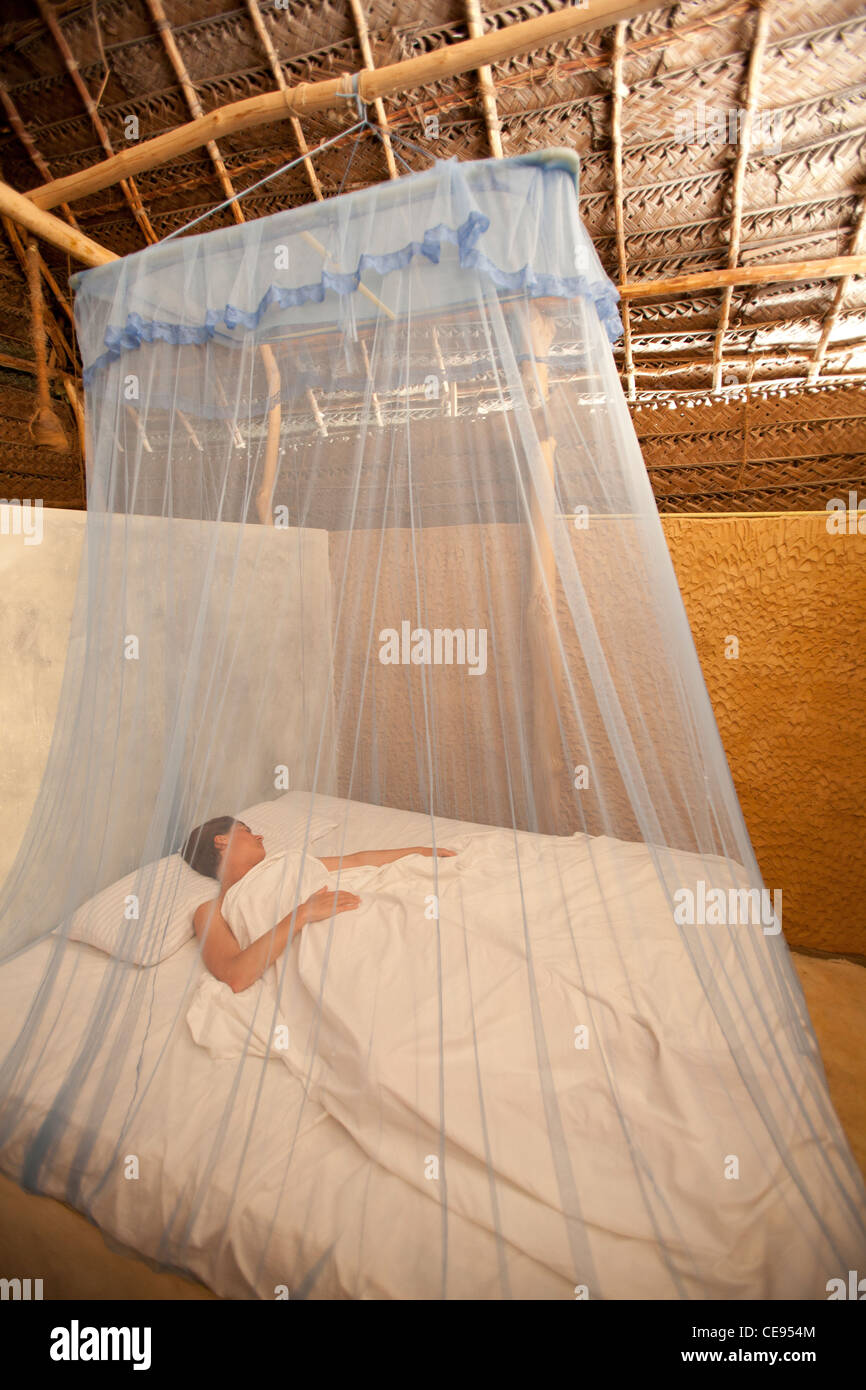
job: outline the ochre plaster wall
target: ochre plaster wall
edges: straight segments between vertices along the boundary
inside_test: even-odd
[[[864,878],[866,827],[866,534],[830,534],[826,514],[788,514],[708,518],[666,517],[664,528],[726,753],[765,883],[783,891],[783,925],[789,944],[866,955],[866,884]],[[725,659],[727,637],[737,637],[739,656]]]

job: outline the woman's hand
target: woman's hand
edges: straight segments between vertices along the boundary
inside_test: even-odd
[[[458,852],[441,848],[434,851],[432,847],[426,846],[420,846],[412,850],[406,851],[406,853],[417,853],[429,857],[434,857],[434,852],[436,857],[455,857]]]
[[[336,914],[357,909],[360,905],[361,899],[357,895],[347,891],[334,891],[326,887],[313,894],[300,906],[299,915],[304,924],[325,920]]]

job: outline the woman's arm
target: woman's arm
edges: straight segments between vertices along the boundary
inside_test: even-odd
[[[267,933],[244,949],[239,946],[220,910],[219,901],[204,903],[197,910],[193,918],[196,934],[201,941],[202,959],[211,973],[237,993],[249,988],[282,953],[288,944],[294,917],[294,929],[296,933],[309,923],[325,919],[333,914],[357,909],[361,899],[347,891],[334,892],[324,887],[299,906],[296,913],[289,914],[278,922],[274,931]]]
[[[319,860],[329,872],[337,870],[341,867],[345,868],[369,866],[377,867],[391,863],[410,855],[417,853],[431,858],[435,854],[430,846],[415,846],[396,850],[363,851],[340,857],[323,857]],[[436,857],[453,857],[457,852],[446,849],[435,850]]]

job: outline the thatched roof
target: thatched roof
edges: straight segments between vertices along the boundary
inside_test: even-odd
[[[437,155],[470,159],[565,144],[581,155],[581,214],[615,282],[665,279],[688,272],[826,258],[864,251],[866,19],[861,0],[768,0],[685,0],[491,66],[383,101],[378,120],[423,146],[425,117],[438,117]],[[246,0],[5,0],[0,36],[0,177],[20,192],[91,166],[126,146],[132,116],[143,140],[240,98],[393,62],[467,38],[476,7],[471,0],[280,0],[280,6]],[[853,276],[776,282],[627,300],[627,339],[616,352],[659,503],[666,510],[811,509],[866,484],[866,278]],[[350,123],[349,110],[288,118],[226,138],[53,211],[120,255],[166,235],[282,163]],[[81,472],[78,454],[53,455],[21,441],[32,406],[32,378],[21,366],[33,354],[19,234],[5,221],[0,253],[0,496],[42,496],[47,504],[81,505]],[[300,165],[242,201],[247,219],[337,193],[347,169],[344,145]],[[76,438],[66,381],[76,375],[66,256],[42,243],[47,289],[54,392]],[[396,172],[382,143],[370,137],[356,153],[344,188],[365,187]],[[484,13],[488,30],[561,8],[548,0],[526,0]],[[743,110],[753,111],[749,148],[740,145]],[[399,147],[410,166],[423,167],[423,156]],[[206,225],[225,225],[233,215],[226,210]]]

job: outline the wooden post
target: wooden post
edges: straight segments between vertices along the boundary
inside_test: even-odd
[[[76,422],[78,431],[80,448],[80,476],[82,491],[82,507],[86,509],[86,427],[84,410],[74,381],[66,375],[63,379],[64,389],[71,405]]]
[[[539,486],[533,486],[530,515],[532,556],[528,617],[529,642],[532,662],[533,790],[538,832],[559,834],[558,815],[564,770],[559,724],[559,701],[561,685],[561,664],[558,639],[557,610],[558,578],[552,530],[555,523],[555,437],[548,435],[539,442],[543,473]],[[547,355],[555,330],[553,317],[544,315],[534,301],[530,306],[530,339],[535,360],[520,365],[529,403],[546,404],[549,399],[549,376],[547,363],[537,360]]]
[[[280,398],[281,382],[280,371],[272,347],[262,343],[260,350],[267,378],[269,399],[272,403],[269,408],[264,470],[262,483],[256,498],[256,507],[260,522],[264,525],[274,526],[272,503],[278,461],[281,420],[281,402]]]

